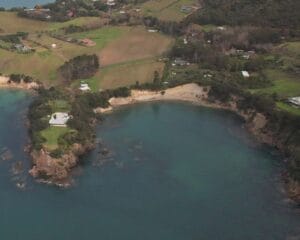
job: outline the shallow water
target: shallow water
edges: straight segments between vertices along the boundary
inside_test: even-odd
[[[9,171],[14,161],[22,160],[26,166],[28,159],[22,150],[26,140],[26,130],[23,124],[22,110],[30,102],[24,93],[13,91],[0,91],[0,146],[10,148],[14,155],[12,160],[0,163],[0,239],[41,239],[45,240],[60,239],[105,239],[114,240],[125,239],[198,240],[233,240],[237,239],[262,240],[281,240],[299,236],[300,230],[300,215],[294,207],[286,201],[280,190],[280,157],[270,149],[255,145],[250,137],[242,128],[242,120],[230,113],[179,103],[153,103],[127,107],[107,116],[105,121],[97,130],[97,135],[110,151],[109,158],[110,162],[103,166],[99,166],[99,148],[92,152],[83,159],[83,166],[77,169],[76,186],[68,190],[64,190],[37,184],[24,172],[22,176],[27,181],[27,189],[23,191],[17,189]]]
[[[38,4],[45,4],[50,2],[54,2],[54,0],[0,0],[0,7],[4,7],[8,9],[14,7],[24,7],[31,8]]]

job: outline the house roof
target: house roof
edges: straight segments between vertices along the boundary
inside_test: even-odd
[[[250,75],[248,71],[243,71],[241,72],[243,76],[244,77],[250,77]]]
[[[50,125],[59,126],[65,126],[67,122],[70,118],[70,117],[68,113],[60,112],[55,112],[57,113],[53,113],[49,122]]]
[[[294,104],[295,105],[300,106],[300,97],[293,97],[288,99],[290,103]]]

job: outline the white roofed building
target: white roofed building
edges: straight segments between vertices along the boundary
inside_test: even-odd
[[[50,120],[49,119],[49,123],[51,126],[66,127],[66,125],[67,121],[71,118],[70,117],[68,113],[60,112],[55,112],[57,113],[53,113]]]
[[[289,103],[290,103],[296,106],[300,107],[300,97],[293,97],[288,99]]]
[[[241,72],[243,77],[245,78],[249,78],[250,76],[249,72],[247,71],[243,71]]]
[[[80,87],[78,88],[82,91],[90,91],[91,90],[88,84],[86,83],[81,83]]]

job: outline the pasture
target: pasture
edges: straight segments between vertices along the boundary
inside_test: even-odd
[[[54,38],[45,33],[41,34],[32,33],[24,43],[34,48],[37,51],[27,54],[22,54],[0,49],[0,72],[4,74],[19,73],[25,74],[31,76],[49,86],[62,84],[56,75],[57,69],[66,61],[76,56],[84,54],[97,54],[100,59],[100,65],[104,67],[114,64],[124,63],[159,56],[169,48],[173,41],[171,38],[159,33],[150,33],[143,27],[104,27],[96,30],[72,34],[67,36],[77,39],[89,38],[97,44],[91,47],[82,46],[75,43],[71,43]],[[55,48],[50,47],[52,44],[56,44]],[[123,84],[127,85],[128,81]]]
[[[96,92],[102,89],[102,90],[134,85],[138,81],[140,84],[153,81],[154,74],[155,70],[159,72],[161,77],[164,67],[164,63],[158,61],[154,58],[125,62],[125,63],[116,64],[101,68],[96,74],[95,76],[89,79],[81,79],[88,83],[92,91]],[[72,84],[72,88],[78,88],[81,80],[78,80]]]
[[[143,12],[144,15],[149,16],[153,16],[165,21],[175,21],[179,22],[183,20],[184,18],[190,14],[191,13],[186,13],[182,11],[181,12],[181,7],[184,6],[191,6],[198,2],[194,0],[152,0],[154,1],[149,1],[143,4],[142,4],[141,8]]]
[[[273,81],[274,86],[266,88],[253,91],[253,92],[262,93],[266,93],[271,94],[276,93],[279,97],[284,98],[299,96],[300,96],[300,79],[296,76],[280,70],[274,69],[265,70],[266,77]]]

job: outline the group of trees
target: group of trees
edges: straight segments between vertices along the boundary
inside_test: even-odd
[[[40,20],[57,21],[67,21],[74,17],[95,16],[100,16],[101,11],[107,11],[107,6],[99,1],[94,2],[90,2],[82,0],[58,0],[53,3],[51,3],[41,6],[36,6],[36,12],[25,11],[24,9],[18,9],[19,16],[38,19]],[[39,11],[40,8],[49,9],[50,11],[45,14]],[[50,16],[50,18],[46,18],[46,16]]]
[[[23,40],[27,38],[28,37],[28,33],[26,32],[18,32],[14,34],[5,35],[1,35],[0,37],[0,41],[1,40],[5,42],[16,44],[22,43],[21,42],[21,40]]]
[[[100,65],[99,62],[97,55],[93,54],[94,55],[84,55],[78,56],[64,63],[58,70],[59,75],[66,81],[69,81],[79,79],[89,78],[93,76],[99,68]]]
[[[229,25],[244,25],[269,26],[274,27],[297,28],[300,23],[299,8],[300,10],[300,2],[293,0],[273,0],[265,1],[255,0],[251,1],[247,0],[203,0],[205,6],[198,13],[195,20],[199,23],[204,24]]]
[[[9,81],[10,80],[12,82],[17,83],[21,83],[21,81],[24,81],[24,83],[29,83],[33,82],[33,78],[30,76],[29,76],[22,74],[11,74],[10,77]]]

